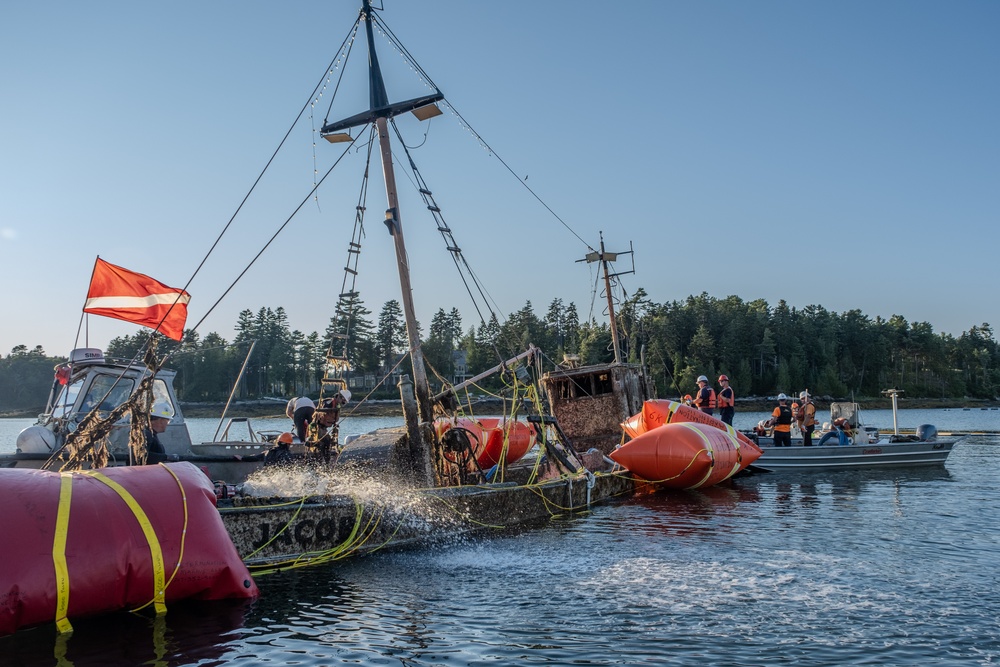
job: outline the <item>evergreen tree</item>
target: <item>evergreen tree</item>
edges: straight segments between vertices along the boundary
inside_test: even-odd
[[[402,309],[398,301],[389,299],[383,306],[379,316],[378,327],[376,334],[376,348],[383,368],[388,369],[394,365],[396,355],[406,350],[408,346],[405,324]]]

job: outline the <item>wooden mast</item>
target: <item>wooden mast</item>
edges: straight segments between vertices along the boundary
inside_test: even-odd
[[[389,102],[374,43],[373,28],[373,15],[370,0],[362,0],[361,16],[364,20],[368,45],[369,67],[370,109],[340,122],[324,125],[320,134],[329,135],[356,126],[374,123],[378,134],[387,200],[385,223],[393,239],[413,374],[413,388],[416,399],[416,415],[409,410],[404,399],[404,410],[411,457],[425,459],[412,461],[422,476],[433,475],[429,444],[421,435],[421,423],[430,424],[433,419],[433,410],[414,308],[407,255],[401,222],[388,128],[388,119],[405,112],[419,109],[444,98],[438,90],[433,94],[393,104]]]

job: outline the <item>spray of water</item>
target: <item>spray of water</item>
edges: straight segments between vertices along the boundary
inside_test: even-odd
[[[241,490],[243,495],[261,498],[308,498],[318,501],[325,497],[348,497],[371,514],[381,514],[382,520],[406,527],[407,532],[414,531],[425,534],[442,533],[459,529],[466,518],[427,490],[414,488],[405,481],[387,474],[374,473],[362,466],[349,463],[328,468],[305,464],[267,467],[260,469],[248,477]]]

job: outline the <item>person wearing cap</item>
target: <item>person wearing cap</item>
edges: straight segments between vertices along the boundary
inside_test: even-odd
[[[173,410],[169,403],[161,401],[153,404],[149,413],[149,427],[144,430],[146,449],[148,454],[157,454],[162,455],[166,454],[165,449],[158,437],[159,434],[164,432],[174,414]]]
[[[733,389],[730,387],[728,378],[724,373],[717,378],[721,388],[717,395],[717,402],[720,409],[720,420],[731,426],[735,412],[735,397]]]
[[[708,378],[702,375],[697,378],[698,389],[692,401],[692,405],[708,415],[713,415],[716,404],[716,396],[714,391],[709,384]]]
[[[791,446],[791,433],[792,411],[788,403],[788,397],[783,393],[779,393],[777,399],[779,404],[774,408],[770,421],[773,428],[773,440],[775,446]]]
[[[816,409],[807,390],[800,392],[799,398],[801,402],[797,417],[798,427],[802,434],[804,446],[812,446],[812,435],[815,429],[816,425],[815,413]]]
[[[339,414],[340,408],[348,403],[351,398],[351,392],[345,388],[338,391],[333,397],[321,400],[320,405],[316,408],[308,430],[308,445],[318,447],[324,462],[330,462],[330,454],[331,448],[337,448],[339,434],[337,426],[339,421]]]

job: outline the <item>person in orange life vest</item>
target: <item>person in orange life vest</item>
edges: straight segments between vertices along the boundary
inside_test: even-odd
[[[778,394],[778,405],[774,408],[770,421],[773,428],[773,440],[775,446],[791,446],[791,435],[792,411],[788,403],[788,397],[783,393]]]
[[[707,377],[703,375],[697,378],[698,389],[691,404],[707,414],[713,415],[716,404],[716,396],[714,390],[709,386],[709,382]]]
[[[800,401],[802,402],[797,416],[798,427],[802,433],[804,446],[812,446],[812,435],[816,426],[815,414],[816,410],[815,406],[812,402],[807,390],[800,393]]]
[[[720,420],[731,426],[735,412],[734,403],[735,405],[735,397],[733,389],[729,386],[729,379],[725,374],[719,376],[718,381],[721,388],[717,395],[717,402],[720,409]]]

